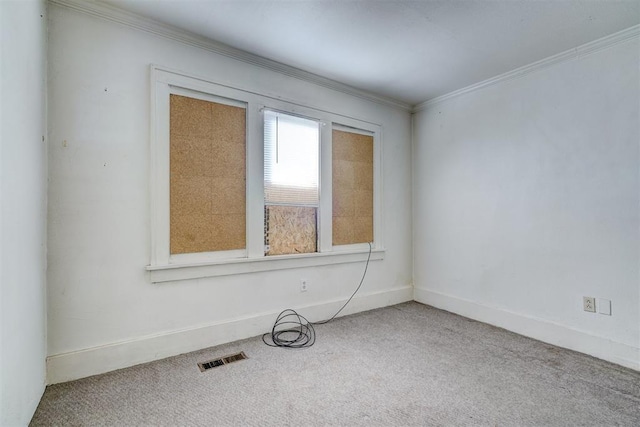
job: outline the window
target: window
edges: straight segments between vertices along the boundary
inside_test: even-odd
[[[264,191],[265,213],[265,255],[276,255],[317,252],[318,243],[317,222],[317,215],[319,204],[319,149],[320,137],[319,122],[274,111],[264,111]]]
[[[245,235],[246,231],[245,212],[246,206],[245,161],[245,107],[204,100],[175,94],[170,94],[170,254],[176,254],[239,250],[246,249]]]
[[[380,161],[381,129],[378,125],[271,97],[210,82],[153,66],[152,70],[151,117],[151,259],[148,268],[152,282],[159,282],[211,276],[359,261],[366,259],[369,246],[366,242],[373,242],[372,261],[384,257],[382,235]]]
[[[332,134],[332,177],[333,199],[333,227],[332,240],[334,245],[343,245],[372,242],[374,238],[373,212],[374,184],[373,174],[374,166],[373,148],[374,143],[373,134],[352,129],[334,127]]]

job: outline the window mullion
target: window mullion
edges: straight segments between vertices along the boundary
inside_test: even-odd
[[[383,219],[382,198],[383,192],[382,173],[383,167],[382,144],[382,128],[378,126],[374,133],[374,196],[374,249],[380,249],[384,248]]]
[[[319,252],[330,252],[332,249],[332,154],[332,142],[330,120],[325,120],[325,125],[320,128],[320,189],[319,216]]]
[[[247,140],[247,180],[246,184],[247,190],[247,224],[247,256],[250,258],[257,258],[264,257],[264,194],[263,185],[264,151],[263,141],[264,127],[261,113],[258,105],[254,102],[249,102],[248,107]]]

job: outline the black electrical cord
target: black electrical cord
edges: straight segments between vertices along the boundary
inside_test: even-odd
[[[279,314],[270,333],[265,333],[262,337],[263,342],[267,345],[273,347],[298,348],[311,347],[315,342],[315,331],[311,322],[291,309],[286,309]],[[271,342],[268,342],[266,337],[270,337]]]
[[[342,307],[330,318],[326,320],[318,322],[310,322],[303,316],[292,309],[283,310],[278,316],[270,333],[265,333],[262,337],[263,342],[267,345],[273,347],[296,348],[304,348],[313,346],[316,340],[316,334],[313,325],[321,325],[326,324],[333,320],[349,303],[360,289],[365,279],[372,251],[372,246],[369,242],[369,251],[362,277],[358,286],[350,297]],[[267,341],[268,336],[272,342]]]

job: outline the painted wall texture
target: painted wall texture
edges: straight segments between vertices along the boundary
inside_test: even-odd
[[[421,300],[523,333],[640,369],[639,202],[640,81],[638,36],[605,49],[544,68],[527,75],[438,103],[414,115],[414,282]],[[587,313],[582,310],[583,295],[612,300],[612,316]]]
[[[28,424],[44,391],[46,346],[45,291],[46,249],[46,191],[47,171],[45,110],[46,52],[46,4],[42,1],[0,1],[0,42],[2,54],[0,68],[0,319],[0,426],[19,426]]]

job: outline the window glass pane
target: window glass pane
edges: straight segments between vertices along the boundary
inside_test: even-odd
[[[318,185],[319,171],[319,123],[315,121],[266,110],[264,117],[265,141],[264,154],[264,165],[265,204],[287,204],[299,206],[317,206],[319,199]]]
[[[315,121],[266,110],[264,117],[264,183],[265,205],[265,255],[308,253],[317,252],[317,213],[319,202],[319,123]]]

